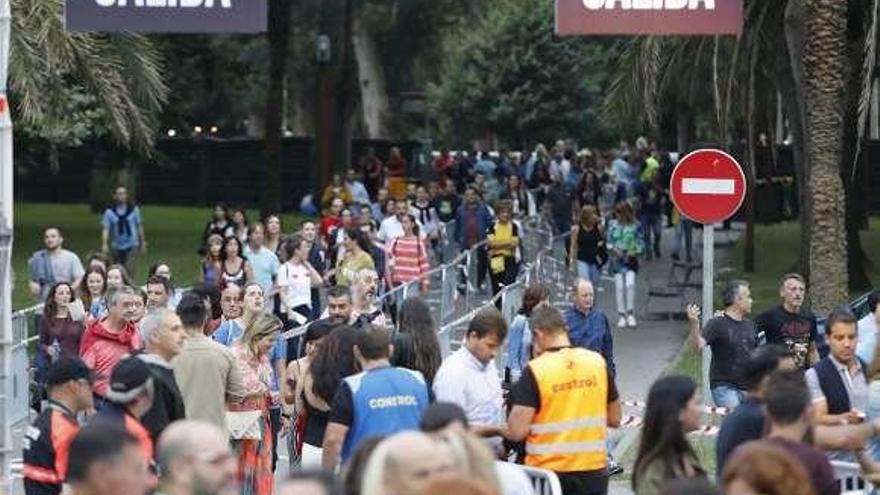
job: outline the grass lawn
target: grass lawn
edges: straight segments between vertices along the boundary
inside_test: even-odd
[[[13,255],[14,283],[13,308],[21,308],[34,304],[28,290],[27,260],[33,252],[43,247],[42,232],[46,226],[57,226],[61,228],[64,239],[64,247],[79,254],[84,264],[89,253],[100,248],[100,215],[91,212],[88,205],[78,204],[57,204],[15,203],[15,241]],[[211,214],[211,208],[173,207],[147,205],[141,207],[149,250],[146,255],[138,255],[132,265],[134,279],[139,285],[143,283],[150,265],[159,261],[167,262],[172,268],[175,285],[180,286],[190,285],[198,280],[200,258],[197,253],[204,227]],[[304,217],[298,214],[282,215],[286,233],[293,231]],[[256,210],[247,212],[252,221],[259,216]]]
[[[731,266],[734,270],[724,278],[741,278],[750,282],[754,301],[753,316],[780,303],[778,288],[779,277],[792,268],[800,248],[800,226],[794,222],[773,225],[758,225],[755,229],[755,273],[744,273],[744,254],[742,237],[735,245],[732,252]],[[870,259],[880,251],[880,218],[871,218],[870,228],[861,233],[862,246]],[[880,279],[880,262],[868,267],[868,277],[876,284]],[[853,299],[862,293],[852,293]]]

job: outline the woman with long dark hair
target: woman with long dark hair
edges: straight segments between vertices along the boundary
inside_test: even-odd
[[[359,228],[355,227],[350,227],[345,229],[344,234],[344,246],[345,250],[344,254],[337,262],[335,273],[337,285],[350,286],[353,282],[360,271],[367,268],[374,269],[375,265],[373,258],[370,254],[371,250],[371,246],[370,242]]]
[[[264,223],[266,228],[265,233],[264,247],[278,256],[282,244],[283,226],[281,218],[275,214],[266,216]]]
[[[348,325],[341,325],[324,337],[314,354],[304,378],[302,396],[306,417],[301,463],[302,469],[320,469],[322,458],[322,449],[324,433],[327,423],[330,406],[343,379],[358,372],[358,365],[353,351],[357,338],[357,331]]]
[[[229,210],[225,203],[220,202],[215,204],[212,217],[207,223],[202,237],[203,245],[212,234],[217,234],[224,238],[234,236],[235,234],[235,227],[229,217]]]
[[[509,332],[508,345],[506,353],[506,369],[510,374],[511,381],[516,382],[520,378],[522,371],[526,366],[531,357],[531,353],[533,338],[529,322],[532,312],[535,308],[550,304],[550,291],[548,287],[542,284],[530,285],[524,292],[522,305],[519,312],[511,323]]]
[[[406,214],[401,217],[401,223],[403,230],[403,235],[390,241],[388,245],[386,258],[389,262],[390,280],[392,288],[418,280],[423,293],[428,291],[430,279],[424,275],[430,270],[427,248],[421,236],[419,226],[414,215]]]
[[[243,254],[243,246],[240,240],[235,237],[229,237],[224,240],[221,252],[221,261],[220,284],[221,288],[230,283],[234,283],[238,285],[243,286],[253,281],[254,279],[252,268]]]
[[[107,290],[107,277],[105,272],[102,268],[95,266],[88,269],[85,274],[80,289],[83,306],[87,314],[87,320],[104,318],[107,310],[104,300],[104,296]]]
[[[657,495],[664,484],[669,480],[705,477],[705,471],[701,466],[686,436],[699,427],[701,409],[696,385],[692,379],[684,376],[671,376],[657,380],[652,386],[649,392],[638,453],[633,470],[632,485],[637,495]]]
[[[248,222],[246,210],[243,208],[236,208],[232,213],[231,220],[234,230],[235,236],[243,243],[247,241]]]
[[[420,297],[414,296],[404,300],[399,311],[397,331],[393,338],[394,352],[391,358],[391,365],[403,367],[421,372],[430,387],[441,364],[442,358],[439,342],[436,333],[437,329],[431,314],[430,308]]]
[[[81,318],[83,316],[81,308],[79,317],[71,310],[71,304],[77,304],[71,284],[63,281],[50,286],[43,313],[38,325],[39,349],[47,357],[46,364],[51,363],[63,357],[78,357],[80,341],[85,328]]]

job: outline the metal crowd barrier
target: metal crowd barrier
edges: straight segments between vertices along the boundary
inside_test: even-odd
[[[6,416],[13,426],[28,420],[29,410],[30,362],[29,347],[37,342],[38,336],[29,336],[29,323],[34,320],[36,313],[42,309],[42,304],[21,310],[12,313],[12,328],[11,375],[10,379],[4,381],[4,392],[9,400],[6,401]]]

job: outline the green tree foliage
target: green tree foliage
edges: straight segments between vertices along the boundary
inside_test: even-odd
[[[563,38],[555,36],[552,3],[542,0],[498,0],[488,3],[483,14],[448,35],[445,46],[446,54],[441,77],[427,89],[433,118],[445,143],[451,146],[468,145],[471,139],[495,135],[507,146],[524,146],[539,141],[548,142],[561,137],[573,137],[592,144],[606,144],[610,139],[610,123],[598,118],[602,103],[602,94],[609,79],[608,69],[615,54],[614,39],[591,40],[580,38]]]
[[[120,145],[148,154],[153,145],[158,112],[166,101],[167,90],[161,75],[162,69],[159,54],[145,37],[134,35],[103,35],[66,31],[63,24],[63,0],[11,0],[12,21],[9,75],[12,99],[20,130],[31,137],[47,140],[53,144],[77,145],[84,139],[109,132]]]

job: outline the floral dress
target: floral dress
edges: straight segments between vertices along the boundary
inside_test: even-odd
[[[229,405],[229,411],[262,411],[261,428],[261,440],[250,439],[232,440],[232,446],[238,458],[238,478],[241,495],[272,495],[274,480],[272,465],[273,440],[270,423],[269,406],[271,400],[270,387],[272,380],[272,369],[268,355],[258,357],[253,355],[245,345],[237,343],[230,348],[240,369],[244,385],[251,395],[245,401]]]
[[[607,243],[611,258],[611,271],[614,273],[623,273],[627,271],[638,272],[638,258],[644,251],[644,237],[640,225],[636,223],[623,223],[615,221],[612,222],[608,231],[608,238]]]

